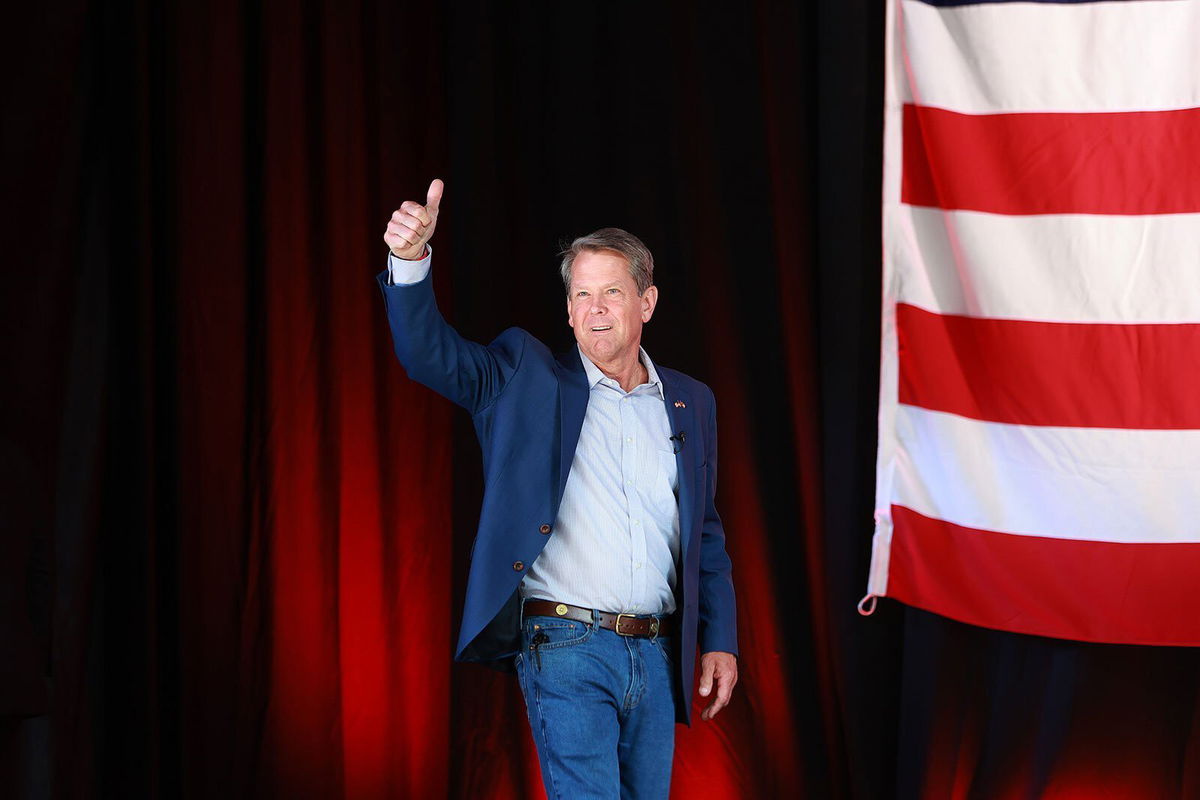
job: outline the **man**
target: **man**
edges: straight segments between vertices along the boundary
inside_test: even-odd
[[[390,249],[389,269],[379,276],[397,356],[411,377],[466,408],[472,415],[483,452],[485,489],[456,658],[513,665],[520,680],[549,798],[664,798],[669,792],[674,722],[690,723],[690,700],[697,643],[701,651],[700,695],[717,694],[701,715],[709,720],[727,704],[737,679],[735,602],[723,529],[714,506],[716,471],[715,403],[708,387],[680,373],[656,366],[640,346],[642,328],[652,317],[658,297],[651,255],[638,238],[617,229],[605,229],[579,239],[564,253],[561,270],[577,346],[556,359],[540,341],[521,329],[508,329],[487,347],[463,339],[440,317],[431,289],[429,242],[436,225],[444,184],[434,179],[424,205],[408,200],[391,217],[384,238]]]

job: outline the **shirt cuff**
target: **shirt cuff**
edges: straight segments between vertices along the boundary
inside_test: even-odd
[[[432,248],[427,243],[424,257],[419,260],[408,260],[402,259],[389,252],[388,259],[388,268],[392,285],[399,285],[414,284],[424,280],[430,270],[431,264]]]

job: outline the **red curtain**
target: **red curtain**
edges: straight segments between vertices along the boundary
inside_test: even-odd
[[[419,189],[447,158],[437,72],[438,21],[364,16],[335,5],[281,6],[252,19],[182,11],[166,28],[177,35],[176,92],[165,91],[179,150],[166,156],[180,170],[169,202],[179,247],[165,259],[175,263],[178,324],[181,542],[180,631],[185,775],[209,775],[208,742],[186,741],[193,730],[207,736],[227,723],[240,742],[228,758],[255,753],[245,777],[261,791],[296,797],[534,797],[542,791],[520,698],[511,680],[473,667],[452,669],[449,658],[456,619],[454,492],[455,459],[475,459],[469,447],[453,447],[450,404],[406,379],[394,362],[371,273],[384,262],[378,235],[390,207]],[[722,466],[721,500],[737,570],[742,620],[742,679],[737,702],[714,723],[680,733],[674,791],[684,797],[795,796],[802,787],[795,720],[765,518],[749,420],[755,406],[738,354],[756,343],[738,341],[724,292],[737,273],[723,258],[739,248],[735,230],[720,227],[694,263],[708,332],[700,345],[721,402]],[[796,379],[807,360],[804,309],[783,333],[798,446],[810,460],[815,433],[808,385]],[[437,243],[439,277],[487,267],[457,262],[455,242],[462,232],[452,198]],[[704,229],[723,203],[710,193],[685,207],[689,228]],[[795,294],[798,266],[783,265],[780,296]],[[777,535],[801,537],[814,513]],[[529,267],[505,267],[524,282],[540,280]],[[796,493],[816,497],[811,472]],[[775,191],[785,195],[795,180],[784,173]],[[714,176],[698,175],[697,187],[716,187]],[[453,310],[455,293],[443,285],[443,303]],[[249,88],[244,76],[253,67],[261,80]],[[684,82],[701,102],[702,86]]]

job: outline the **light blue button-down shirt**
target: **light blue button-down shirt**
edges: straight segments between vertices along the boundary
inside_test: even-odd
[[[608,378],[580,352],[590,388],[589,400],[552,536],[522,582],[522,596],[543,598],[606,611],[625,613],[672,613],[675,609],[674,587],[680,546],[677,467],[661,382],[649,356],[641,348],[640,356],[649,380],[626,394],[615,380]]]
[[[589,401],[553,532],[540,555],[528,569],[521,585],[522,596],[547,599],[610,612],[645,614],[671,614],[676,608],[674,590],[680,546],[677,466],[661,382],[653,364],[643,348],[639,356],[648,373],[648,382],[627,393],[580,352],[590,389]],[[431,250],[421,261],[406,261],[389,256],[389,267],[394,284],[414,283],[423,279],[430,269]]]

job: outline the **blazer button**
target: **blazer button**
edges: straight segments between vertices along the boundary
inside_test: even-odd
[[[551,531],[551,526],[548,524],[542,524],[539,529],[540,534],[549,534]]]
[[[513,563],[513,570],[518,572],[523,570],[525,565],[522,561],[517,561]]]

